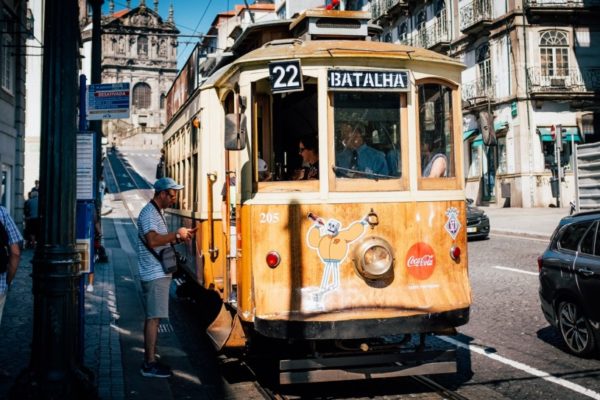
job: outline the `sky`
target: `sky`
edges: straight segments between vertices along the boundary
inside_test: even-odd
[[[174,6],[174,19],[177,27],[182,35],[188,35],[206,33],[210,25],[217,13],[223,12],[233,8],[237,4],[243,4],[243,0],[163,0],[159,0],[159,13],[163,19],[167,20],[169,7],[172,1]],[[177,64],[180,69],[189,56],[199,38],[184,37],[180,37],[179,42]],[[116,12],[126,8],[126,0],[114,0]],[[102,11],[104,14],[108,13],[109,5],[109,0],[104,0]],[[146,6],[153,9],[154,5],[154,0],[146,0]],[[131,8],[139,6],[140,0],[131,0]],[[254,2],[248,1],[249,5]]]

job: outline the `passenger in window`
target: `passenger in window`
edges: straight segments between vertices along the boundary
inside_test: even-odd
[[[401,176],[400,165],[399,161],[400,157],[400,152],[398,148],[394,148],[389,150],[385,155],[388,168],[390,176],[398,177]]]
[[[295,180],[319,179],[319,175],[318,164],[319,160],[318,149],[318,142],[316,136],[306,135],[299,140],[298,152],[302,159],[302,163],[301,168],[295,171],[293,178]]]
[[[257,166],[259,181],[271,181],[272,179],[272,175],[268,170],[268,166],[266,162],[262,159],[260,158],[259,157]]]
[[[367,145],[364,140],[365,134],[365,127],[360,123],[350,123],[346,122],[341,124],[341,128],[340,133],[344,149],[336,154],[336,166],[341,168],[337,170],[339,176],[356,177],[375,178],[388,175],[388,168],[384,153],[381,152]]]
[[[445,177],[447,172],[447,158],[441,146],[442,140],[438,137],[432,142],[428,140],[423,140],[421,148],[421,157],[422,177]]]

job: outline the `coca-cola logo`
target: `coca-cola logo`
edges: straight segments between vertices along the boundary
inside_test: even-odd
[[[411,246],[406,255],[406,266],[410,275],[420,280],[428,279],[432,274],[435,268],[435,256],[432,247],[425,243],[420,242]]]

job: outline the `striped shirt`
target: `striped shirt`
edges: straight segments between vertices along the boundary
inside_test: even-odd
[[[4,227],[7,233],[8,237],[8,244],[10,245],[24,241],[22,236],[8,212],[3,206],[0,206],[0,221]],[[6,292],[8,288],[7,282],[6,280],[7,276],[7,272],[0,274],[0,295]]]
[[[162,211],[159,213],[156,207],[150,201],[141,211],[138,218],[138,235],[137,242],[138,266],[141,281],[149,281],[169,276],[163,272],[162,266],[155,256],[149,251],[139,237],[141,236],[145,238],[146,233],[153,231],[161,235],[167,234],[168,230],[162,215]],[[153,248],[157,255],[165,246]]]

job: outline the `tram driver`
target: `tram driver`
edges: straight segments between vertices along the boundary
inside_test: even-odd
[[[342,122],[340,129],[340,137],[344,148],[336,154],[336,159],[337,173],[340,176],[362,178],[376,178],[388,176],[388,167],[384,153],[369,146],[364,142],[366,128],[362,123]]]

